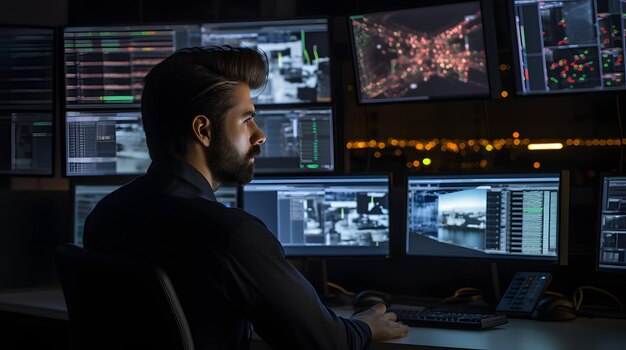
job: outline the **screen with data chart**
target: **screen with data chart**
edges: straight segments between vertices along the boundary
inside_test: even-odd
[[[261,153],[255,160],[255,172],[260,174],[279,173],[330,172],[335,169],[334,140],[334,116],[332,106],[312,107],[278,108],[268,109],[261,107],[256,108],[255,121],[264,133],[267,139],[261,146]]]
[[[600,191],[600,219],[598,253],[598,268],[605,271],[626,272],[626,175],[610,175],[603,176]]]
[[[178,49],[189,47],[200,46],[200,31],[198,25],[136,25],[138,26],[74,27],[67,27],[64,31],[65,103],[68,109],[120,107],[139,107],[142,93],[142,82],[149,70]]]

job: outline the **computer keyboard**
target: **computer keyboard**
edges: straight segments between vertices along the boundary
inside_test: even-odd
[[[451,328],[456,329],[470,329],[477,330],[489,328],[508,323],[506,316],[502,315],[470,313],[439,311],[423,311],[403,309],[390,309],[389,312],[394,312],[397,316],[397,320],[402,322],[410,326],[421,327]]]

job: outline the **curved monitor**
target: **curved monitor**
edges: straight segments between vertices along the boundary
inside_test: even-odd
[[[490,54],[494,39],[486,35],[493,32],[485,29],[492,26],[492,22],[487,20],[486,7],[482,8],[480,0],[450,4],[426,6],[415,8],[366,14],[349,17],[358,89],[357,94],[360,103],[370,103],[410,101],[433,99],[490,97],[490,84],[498,74],[490,74],[488,60],[496,61],[496,53]]]
[[[406,255],[498,259],[521,259],[542,260],[565,263],[567,258],[567,226],[568,178],[566,172],[552,174],[472,175],[408,176],[406,244]]]
[[[294,256],[387,256],[389,252],[389,189],[390,183],[389,176],[312,176],[302,177],[256,178],[243,188],[243,209],[262,220],[270,231],[274,233],[283,246],[287,255]]]
[[[600,221],[598,230],[597,266],[598,270],[626,273],[626,175],[610,175],[602,177],[600,192]]]
[[[513,51],[515,55],[514,65],[516,70],[518,94],[526,95],[621,90],[626,88],[624,77],[625,66],[624,57],[624,35],[623,14],[626,10],[625,2],[621,1],[578,0],[572,1],[521,0],[512,0],[512,21],[514,37]]]

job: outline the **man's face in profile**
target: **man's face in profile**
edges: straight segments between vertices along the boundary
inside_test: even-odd
[[[255,111],[254,106],[250,98],[250,91],[247,84],[241,83],[234,90],[235,105],[227,113],[219,129],[212,132],[211,137],[212,141],[207,151],[208,166],[216,180],[221,183],[235,183],[241,185],[248,183],[252,180],[254,173],[254,157],[261,153],[260,144],[265,141],[265,136],[256,124],[253,118]]]

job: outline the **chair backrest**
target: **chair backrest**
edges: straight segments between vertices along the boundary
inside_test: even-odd
[[[64,244],[57,249],[57,265],[69,314],[72,349],[175,349],[194,350],[190,329],[171,282],[165,272],[157,267],[133,260],[89,251],[72,244]]]

